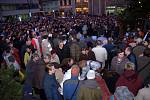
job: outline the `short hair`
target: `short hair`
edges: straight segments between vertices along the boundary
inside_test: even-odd
[[[100,40],[97,40],[96,43],[96,45],[102,45],[104,43]]]
[[[143,53],[144,55],[145,56],[150,57],[150,48],[146,48]]]
[[[133,47],[129,46],[125,48],[130,52],[132,52],[132,48]]]
[[[39,57],[38,53],[34,53],[32,56],[32,58]]]
[[[47,55],[43,55],[43,59],[47,58],[47,56],[50,60],[50,54],[45,54]]]
[[[79,66],[75,64],[76,65],[72,65],[71,70],[71,75],[74,76],[78,76],[80,71]]]
[[[124,52],[124,49],[118,49],[117,52],[117,54]]]
[[[54,66],[54,64],[50,63],[46,65],[45,71],[48,72],[52,70],[52,66]]]
[[[125,65],[125,69],[128,70],[134,70],[135,68],[135,64],[131,62],[127,62]]]

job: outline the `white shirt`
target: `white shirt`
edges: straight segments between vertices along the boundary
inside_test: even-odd
[[[92,50],[95,54],[96,60],[100,62],[102,62],[102,67],[105,67],[105,60],[107,60],[107,53],[106,49],[101,46],[97,46],[92,49]]]

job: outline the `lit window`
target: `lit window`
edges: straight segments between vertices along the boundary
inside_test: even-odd
[[[84,2],[88,2],[88,0],[84,0]]]
[[[77,3],[81,2],[79,1],[81,0],[76,0]]]

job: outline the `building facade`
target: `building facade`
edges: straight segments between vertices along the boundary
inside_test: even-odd
[[[59,11],[59,7],[60,5],[59,0],[41,0],[41,5],[42,9],[41,7],[42,11],[50,13],[52,12]]]
[[[9,15],[14,16],[18,15],[29,14],[31,16],[32,13],[36,13],[40,11],[39,1],[37,0],[0,0],[0,8],[1,16],[11,16]]]
[[[75,8],[76,2],[75,0],[60,0],[60,11],[62,14],[62,15],[66,16],[71,15],[75,15],[76,14],[75,10],[76,6]]]
[[[106,0],[88,0],[88,4],[89,12],[90,15],[102,15],[106,13],[105,10],[106,12]]]
[[[109,13],[118,13],[122,11],[127,7],[129,2],[126,0],[107,0],[106,5],[106,12]]]

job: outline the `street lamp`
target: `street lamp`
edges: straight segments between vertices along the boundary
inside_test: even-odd
[[[141,1],[139,1],[139,4],[141,4]]]
[[[52,10],[52,11],[54,15],[54,19],[55,17],[55,10]]]

